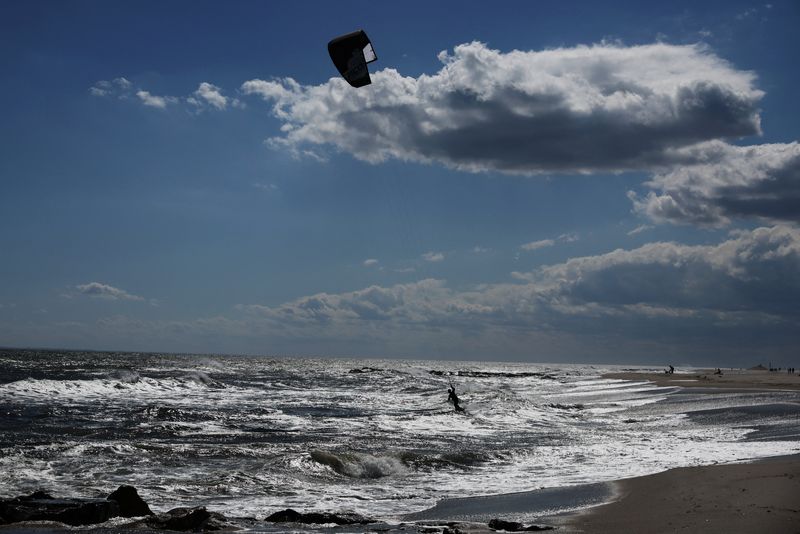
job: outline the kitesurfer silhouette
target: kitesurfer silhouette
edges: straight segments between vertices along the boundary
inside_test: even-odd
[[[448,390],[448,397],[447,401],[453,403],[456,412],[465,412],[464,408],[460,407],[459,402],[460,402],[455,390],[455,386],[451,384]]]

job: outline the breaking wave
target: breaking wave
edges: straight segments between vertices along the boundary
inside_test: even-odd
[[[352,478],[373,479],[405,473],[408,467],[398,458],[390,456],[375,456],[363,453],[342,453],[338,454],[323,450],[312,450],[310,454],[311,458],[318,463],[329,467],[339,474]]]

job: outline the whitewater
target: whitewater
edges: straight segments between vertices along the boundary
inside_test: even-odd
[[[134,485],[155,510],[202,505],[230,516],[262,518],[279,509],[292,508],[304,511],[351,511],[387,520],[431,507],[443,498],[496,494],[579,485],[653,473],[675,467],[747,460],[800,452],[798,411],[783,408],[800,404],[798,391],[720,391],[710,395],[703,391],[603,378],[603,374],[625,370],[654,371],[653,367],[435,361],[316,359],[20,350],[0,350],[0,497],[11,497],[42,489],[61,496],[104,496],[121,484]],[[457,414],[447,402],[447,388],[453,383],[467,414]]]

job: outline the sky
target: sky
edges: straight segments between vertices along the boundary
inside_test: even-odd
[[[0,13],[0,346],[170,352],[508,361],[623,363],[736,366],[795,364],[800,352],[800,101],[797,97],[800,6],[797,2],[636,2],[215,2],[4,1]],[[370,65],[372,84],[355,90],[339,77],[326,51],[329,39],[362,28],[369,34],[379,60]]]

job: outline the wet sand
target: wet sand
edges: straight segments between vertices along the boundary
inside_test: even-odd
[[[611,373],[602,376],[608,378],[636,381],[649,381],[659,386],[692,388],[696,387],[709,388],[754,389],[767,389],[800,390],[800,373],[789,374],[785,371],[728,370],[722,369],[723,375],[716,375],[712,369],[688,373],[676,372],[670,375],[663,373],[643,373],[633,372]]]
[[[560,525],[559,532],[582,532],[598,534],[628,532],[651,533],[685,532],[724,533],[800,533],[800,454],[752,463],[679,468],[653,475],[622,480],[615,483],[619,497],[615,502],[588,509],[580,513],[555,519],[548,523]]]

